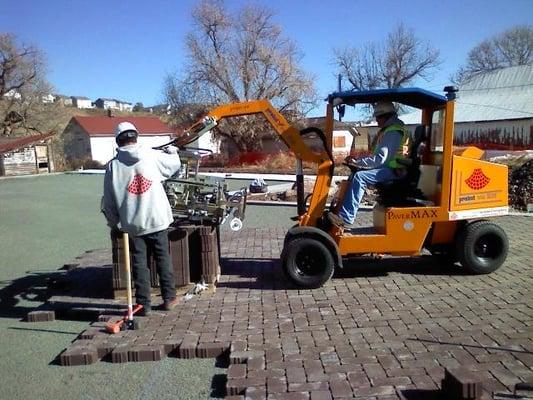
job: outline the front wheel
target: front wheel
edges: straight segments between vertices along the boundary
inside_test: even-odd
[[[486,221],[475,221],[465,226],[460,232],[457,238],[456,245],[456,251],[458,259],[462,266],[471,273],[478,274],[487,274],[492,272],[499,268],[503,263],[507,256],[509,245],[507,236],[502,228],[492,222]]]
[[[329,249],[320,241],[316,239],[307,237],[290,239],[286,242],[281,256],[282,266],[285,273],[289,279],[298,286],[305,288],[317,288],[321,286],[330,279],[333,274],[335,265],[334,259]]]

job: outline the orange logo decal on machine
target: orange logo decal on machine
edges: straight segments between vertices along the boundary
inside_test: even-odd
[[[481,169],[482,168],[476,168],[472,173],[465,181],[468,187],[469,187],[474,190],[479,190],[487,186],[490,181],[490,178],[485,175]]]

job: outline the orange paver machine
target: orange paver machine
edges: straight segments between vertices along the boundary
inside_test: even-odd
[[[417,88],[404,88],[337,92],[329,95],[327,101],[325,131],[315,128],[295,129],[266,99],[218,106],[174,142],[178,147],[183,146],[214,127],[219,119],[252,114],[263,114],[297,158],[298,223],[287,232],[281,257],[283,269],[291,281],[302,287],[319,287],[331,278],[335,268],[343,268],[343,258],[375,253],[397,256],[419,255],[424,248],[436,255],[445,255],[452,261],[458,261],[470,273],[481,274],[493,272],[505,261],[508,250],[508,239],[502,228],[485,219],[508,214],[508,175],[507,166],[481,160],[484,151],[474,147],[454,151],[454,104],[457,90],[453,87],[445,87],[446,95],[441,95]],[[326,214],[340,204],[355,172],[341,183],[337,198],[327,210],[326,205],[335,167],[332,154],[332,142],[334,115],[335,110],[342,114],[346,105],[373,104],[382,101],[389,101],[421,109],[421,121],[412,134],[406,178],[380,185],[378,201],[373,210],[373,226],[369,228],[342,229],[329,224]],[[304,197],[302,165],[303,161],[314,163],[317,169],[317,176],[308,206]]]

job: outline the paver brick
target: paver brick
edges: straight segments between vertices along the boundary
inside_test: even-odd
[[[245,392],[245,396],[244,396],[246,400],[266,400],[267,398],[267,392],[265,387],[257,387],[251,386],[246,388]]]
[[[318,391],[311,391],[310,394],[310,399],[313,400],[332,400],[332,396],[330,391],[322,390]]]
[[[349,398],[353,397],[352,389],[347,379],[335,379],[329,381],[330,388],[334,398]]]
[[[463,368],[458,369],[445,369],[445,376],[442,382],[442,386],[441,390],[444,395],[451,400],[457,400],[480,399],[483,391],[482,384],[479,379],[471,372]]]
[[[223,354],[230,347],[226,343],[216,342],[214,343],[201,343],[197,345],[196,352],[196,356],[200,358],[210,358],[217,357]]]
[[[243,379],[246,377],[247,373],[247,368],[246,364],[232,364],[228,366],[227,374],[227,378],[230,379]]]
[[[229,395],[235,395],[244,394],[245,391],[249,384],[246,378],[238,378],[234,379],[228,379],[226,383],[226,393]]]
[[[163,346],[139,345],[134,345],[129,349],[128,354],[128,361],[132,362],[153,361],[158,361],[164,358],[165,354],[164,351]]]
[[[27,322],[41,322],[54,321],[55,319],[55,312],[52,310],[35,310],[37,311],[32,311],[28,313],[26,318]]]
[[[129,350],[129,346],[125,345],[121,346],[118,346],[114,348],[111,352],[111,362],[114,363],[125,363],[129,361],[128,354]]]
[[[386,259],[376,262],[386,274],[376,274],[371,260],[368,267],[369,275],[364,269],[355,275],[348,269],[319,289],[298,291],[286,282],[277,259],[286,232],[283,228],[247,229],[237,233],[224,232],[222,242],[223,274],[216,292],[196,296],[165,316],[151,315],[142,330],[124,332],[111,336],[102,331],[102,326],[94,325],[70,348],[92,346],[96,348],[98,358],[108,355],[112,362],[127,362],[123,355],[136,346],[164,346],[163,356],[178,344],[176,355],[183,357],[201,357],[221,350],[216,343],[232,343],[229,350],[228,387],[239,398],[282,398],[302,396],[317,399],[343,395],[349,388],[350,395],[381,400],[397,399],[401,390],[421,390],[423,394],[437,391],[445,375],[444,370],[462,366],[476,373],[485,389],[508,392],[516,382],[532,380],[533,358],[527,354],[532,351],[533,310],[526,300],[532,297],[531,283],[525,278],[531,274],[531,265],[524,255],[530,244],[511,229],[511,253],[505,265],[493,274],[482,276],[457,274],[447,266],[441,266],[426,256],[410,259]],[[511,227],[519,222],[533,232],[533,221],[509,217],[502,220]],[[94,263],[80,261],[78,271],[86,264],[94,267]],[[361,211],[361,219],[370,214]]]
[[[60,364],[63,366],[68,366],[87,365],[91,364],[95,362],[99,359],[96,349],[92,347],[80,347],[67,348],[60,356]]]

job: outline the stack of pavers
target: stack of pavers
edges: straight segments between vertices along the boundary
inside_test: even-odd
[[[217,230],[209,226],[199,226],[187,225],[169,228],[169,248],[173,270],[177,287],[182,287],[192,283],[202,281],[209,284],[213,284],[217,282],[220,276],[220,268]],[[126,280],[124,264],[124,252],[121,234],[111,233],[112,246],[113,282],[114,298],[125,296]],[[151,285],[154,289],[159,286],[157,271],[152,256],[148,254],[150,265]]]
[[[217,233],[216,229],[210,227],[205,226],[198,228],[201,244],[201,277],[205,284],[214,284],[219,281],[221,270],[219,260],[219,255]]]

